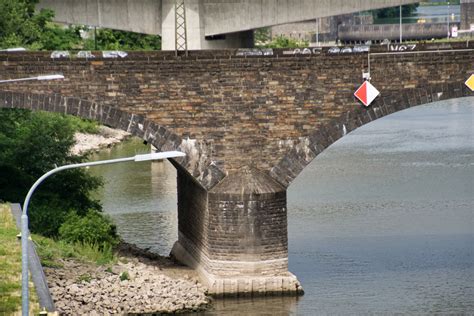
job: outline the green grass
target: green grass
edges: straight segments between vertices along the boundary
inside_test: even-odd
[[[5,204],[0,204],[0,315],[6,315],[17,314],[21,309],[21,247],[20,242],[17,238],[18,231],[14,222],[9,206]],[[30,281],[30,314],[37,314],[39,310],[38,300],[32,284]]]
[[[18,314],[21,309],[21,246],[20,241],[17,237],[18,231],[14,222],[9,206],[5,204],[0,204],[0,315],[7,315]],[[86,262],[91,262],[100,265],[117,262],[116,257],[111,246],[106,246],[82,244],[70,244],[63,241],[58,241],[38,235],[32,234],[32,238],[35,244],[43,266],[48,267],[62,267],[61,259],[74,258]],[[37,314],[39,310],[39,306],[37,296],[32,283],[30,281],[30,315]],[[82,279],[86,281],[90,278],[85,274]]]
[[[61,259],[73,258],[81,261],[94,263],[98,265],[103,265],[116,262],[116,257],[111,246],[104,246],[76,243],[77,244],[72,244],[59,240],[55,240],[38,235],[33,235],[34,242],[43,266],[55,268],[62,267]]]
[[[73,116],[67,115],[69,116],[66,116],[72,126],[74,130],[82,133],[97,134],[99,131],[99,125],[97,122],[90,120],[83,119]]]
[[[443,6],[448,5],[448,2],[449,1],[445,1],[443,2],[420,2],[420,6]],[[460,0],[451,0],[449,3],[451,5],[458,5],[460,4]]]
[[[403,44],[427,44],[446,43],[456,43],[460,42],[465,43],[466,41],[470,39],[468,38],[458,37],[460,38],[447,38],[431,40],[421,41],[404,41]]]

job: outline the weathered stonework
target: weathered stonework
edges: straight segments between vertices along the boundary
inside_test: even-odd
[[[302,293],[302,288],[295,276],[288,272],[288,255],[286,189],[268,175],[251,168],[245,167],[226,176],[221,182],[208,191],[201,187],[194,179],[178,168],[178,199],[179,239],[173,248],[172,253],[177,259],[198,270],[211,293],[216,294],[243,294],[262,293],[266,294],[277,293]]]
[[[179,239],[172,252],[175,256],[198,270],[214,293],[296,293],[302,291],[298,281],[288,270],[288,251],[286,189],[307,164],[336,140],[358,127],[384,116],[412,106],[445,99],[474,95],[463,83],[474,71],[474,48],[472,43],[407,46],[373,46],[369,56],[365,53],[331,54],[326,49],[275,50],[263,53],[258,51],[196,51],[187,56],[176,56],[171,52],[130,52],[127,57],[120,59],[95,58],[87,59],[73,57],[51,59],[49,53],[30,52],[0,55],[0,78],[20,78],[60,72],[67,78],[62,81],[29,81],[5,84],[0,87],[0,107],[42,110],[81,116],[131,133],[146,140],[160,150],[183,150],[188,156],[172,160],[178,171],[178,201]],[[362,73],[368,69],[368,57],[370,62],[372,82],[382,94],[367,109],[355,100],[353,93],[362,82]]]

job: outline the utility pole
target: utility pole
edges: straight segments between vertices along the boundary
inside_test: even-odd
[[[179,51],[184,51],[186,56],[188,55],[187,44],[186,16],[186,13],[184,0],[175,0],[175,55],[177,56]]]
[[[447,38],[449,41],[450,33],[450,25],[449,21],[450,15],[450,3],[448,0],[447,5],[447,9],[448,7],[447,14]]]
[[[401,45],[402,41],[402,5],[400,5],[399,12],[400,18],[400,22],[399,29],[400,37],[399,41]]]
[[[319,46],[319,23],[320,21],[318,17],[316,20],[316,45]]]

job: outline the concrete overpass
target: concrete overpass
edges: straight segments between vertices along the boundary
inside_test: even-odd
[[[251,30],[264,27],[349,13],[419,2],[414,0],[254,0],[185,0],[186,10],[188,50],[249,47],[253,41]],[[175,0],[41,0],[36,8],[50,8],[56,12],[55,21],[71,24],[80,24],[158,35],[162,35],[163,50],[175,50]]]

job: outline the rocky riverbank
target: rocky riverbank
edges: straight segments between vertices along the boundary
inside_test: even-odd
[[[83,153],[91,151],[96,151],[103,148],[110,147],[124,140],[130,136],[130,134],[124,131],[110,128],[105,126],[99,126],[99,133],[95,134],[77,133],[75,135],[76,144],[72,147],[71,153],[75,155],[83,154]]]
[[[61,261],[62,267],[56,268],[45,268],[51,294],[57,309],[61,315],[97,315],[120,314],[165,313],[174,313],[188,311],[198,311],[206,309],[211,301],[206,295],[207,289],[198,282],[193,270],[176,264],[170,258],[160,257],[154,260],[144,257],[129,255],[127,256],[120,256],[116,264],[105,266],[99,266],[69,259]]]

